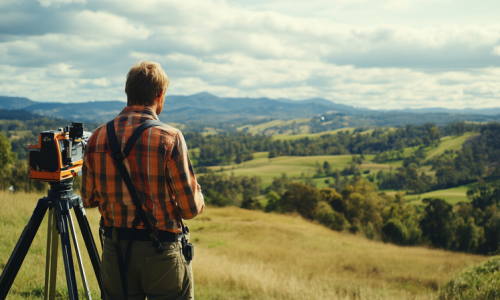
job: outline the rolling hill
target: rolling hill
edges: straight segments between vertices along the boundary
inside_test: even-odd
[[[296,118],[307,118],[324,115],[331,115],[333,119],[340,119],[339,123],[334,129],[345,127],[384,126],[393,126],[431,122],[442,124],[458,120],[481,122],[500,120],[498,109],[478,110],[467,109],[462,111],[433,108],[418,110],[373,110],[345,105],[318,98],[300,101],[285,99],[253,98],[221,98],[205,92],[188,96],[167,96],[165,101],[164,112],[160,117],[161,121],[184,123],[194,122],[217,123],[236,123],[244,125],[250,121],[255,124],[278,119],[286,121]],[[86,121],[103,122],[115,116],[126,106],[126,102],[116,101],[100,101],[76,103],[35,102],[27,98],[0,96],[0,109],[13,110],[23,110],[41,115],[53,117],[64,117],[65,119]],[[346,116],[356,116],[347,122],[340,121]]]
[[[386,299],[436,299],[441,286],[460,273],[465,267],[485,261],[487,257],[418,247],[402,247],[367,239],[363,236],[337,232],[320,225],[309,222],[296,215],[269,214],[232,207],[220,208],[206,207],[202,214],[187,222],[191,230],[191,241],[195,244],[196,252],[193,262],[196,299],[239,299],[258,300],[341,299],[345,300]],[[0,272],[4,267],[39,198],[45,195],[17,193],[13,195],[2,191],[0,195],[0,205],[6,209],[0,210],[0,251],[1,255]],[[39,230],[9,293],[7,299],[42,299],[45,270],[45,257],[47,224],[45,219]],[[98,286],[83,242],[80,238],[79,242],[92,298],[99,299]],[[59,254],[57,281],[57,297],[64,300],[68,298],[61,254]],[[87,209],[87,215],[96,243],[100,215],[97,209]],[[81,237],[78,225],[75,221],[77,236]],[[78,278],[79,290],[83,291],[79,275]]]

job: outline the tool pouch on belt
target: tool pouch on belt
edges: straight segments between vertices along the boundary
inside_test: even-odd
[[[188,240],[185,236],[189,234],[189,229],[188,227],[183,225],[181,219],[182,233],[181,243],[182,245],[182,249],[183,257],[184,255],[186,261],[189,262],[193,259],[194,255],[194,245],[188,242]]]

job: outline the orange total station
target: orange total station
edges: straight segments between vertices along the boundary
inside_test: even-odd
[[[54,182],[64,181],[80,175],[83,164],[83,157],[89,137],[92,133],[83,131],[83,123],[77,122],[72,122],[72,125],[53,131],[44,131],[40,133],[39,140],[37,145],[28,145],[29,155],[30,179],[39,181]]]

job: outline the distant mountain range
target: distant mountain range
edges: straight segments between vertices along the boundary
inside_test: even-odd
[[[160,117],[163,122],[198,122],[213,123],[242,120],[255,121],[269,119],[287,119],[311,117],[326,114],[353,115],[363,118],[380,119],[387,119],[388,124],[394,124],[421,123],[429,121],[437,123],[447,123],[456,120],[462,120],[482,122],[500,119],[500,108],[484,109],[469,109],[459,110],[455,109],[435,108],[395,110],[373,110],[345,105],[318,98],[300,101],[295,101],[287,99],[251,98],[220,98],[208,93],[201,93],[189,96],[168,96],[165,101],[164,110]],[[116,101],[107,101],[76,103],[35,102],[26,98],[0,96],[0,109],[17,110],[24,110],[40,115],[63,118],[69,120],[78,120],[100,122],[104,122],[114,117],[126,106],[126,102]]]

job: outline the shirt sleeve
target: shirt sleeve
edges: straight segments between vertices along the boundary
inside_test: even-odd
[[[99,201],[95,201],[94,188],[94,177],[93,172],[91,168],[87,154],[84,154],[84,161],[82,169],[82,183],[81,194],[82,200],[84,207],[95,207],[99,205]]]
[[[204,207],[204,199],[201,193],[201,188],[197,181],[189,156],[187,147],[183,136],[181,132],[178,132],[174,139],[171,152],[170,153],[170,157],[166,159],[166,170],[167,183],[174,194],[176,203],[180,214],[183,219],[191,219],[203,211]]]

